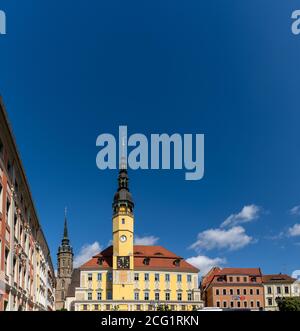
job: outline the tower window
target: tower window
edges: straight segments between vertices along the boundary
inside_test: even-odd
[[[155,281],[159,282],[160,278],[159,274],[157,272],[155,275]]]
[[[92,281],[92,274],[90,272],[88,275],[88,281]]]
[[[177,282],[181,283],[182,281],[182,276],[183,275],[179,274],[177,276]]]
[[[170,281],[170,274],[165,274],[165,281],[168,282]]]
[[[103,274],[99,273],[97,275],[97,280],[100,281],[102,280],[102,275]]]
[[[188,283],[192,282],[192,276],[191,275],[187,275],[187,282],[190,282]]]
[[[126,219],[122,218],[122,224],[125,224],[125,220]]]
[[[135,281],[139,281],[139,274],[137,273],[134,274],[134,279]]]
[[[144,274],[144,279],[145,281],[149,281],[149,274],[147,273]]]

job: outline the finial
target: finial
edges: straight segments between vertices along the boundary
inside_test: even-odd
[[[126,154],[125,149],[126,143],[125,145],[125,140],[126,136],[124,134],[122,137],[122,151],[121,156],[120,169],[126,169],[127,167],[127,162],[125,154]]]
[[[65,218],[67,218],[67,207],[65,207]]]

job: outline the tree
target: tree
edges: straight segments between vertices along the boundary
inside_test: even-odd
[[[277,298],[276,300],[278,307],[280,311],[300,311],[300,297],[285,297],[283,298]]]

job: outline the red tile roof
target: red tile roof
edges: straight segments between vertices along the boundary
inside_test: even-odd
[[[225,276],[237,275],[235,276],[244,275],[261,277],[262,275],[260,268],[224,268],[222,269],[218,267],[214,267],[203,277],[202,282],[202,288],[206,288],[208,286],[212,283],[214,283],[218,276]]]
[[[263,283],[293,283],[297,280],[296,279],[289,276],[290,275],[282,274],[272,274],[270,275],[263,275]]]
[[[152,246],[134,245],[134,270],[163,270],[174,271],[189,272],[198,273],[199,269],[186,262],[183,258],[173,253],[161,246]],[[94,268],[99,269],[112,269],[112,262],[113,248],[114,247],[110,246],[98,254],[94,256],[88,261],[80,267],[81,270],[92,269]],[[149,265],[144,265],[144,258],[150,258]],[[177,260],[180,262],[177,266],[175,262]],[[102,262],[102,265],[99,264],[99,258]]]

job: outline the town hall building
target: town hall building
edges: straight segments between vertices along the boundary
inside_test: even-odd
[[[112,245],[100,252],[82,265],[73,275],[65,300],[65,306],[68,310],[85,311],[136,310],[146,310],[165,309],[182,311],[196,309],[203,307],[200,294],[198,276],[199,270],[187,262],[183,258],[161,246],[152,246],[134,245],[134,203],[128,185],[129,180],[126,167],[121,167],[118,178],[118,188],[113,200],[112,233]]]

